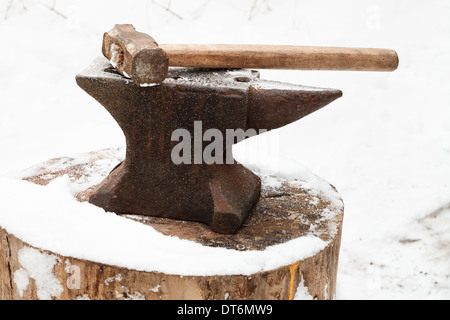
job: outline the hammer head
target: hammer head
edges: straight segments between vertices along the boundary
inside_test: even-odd
[[[162,83],[167,76],[169,63],[167,55],[157,44],[154,39],[145,33],[137,32],[132,24],[117,24],[108,32],[104,33],[102,47],[102,53],[111,63],[116,69],[120,73],[126,77],[130,78],[137,84],[142,86]]]

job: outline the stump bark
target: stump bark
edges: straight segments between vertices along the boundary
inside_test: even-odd
[[[216,234],[205,224],[161,218],[127,215],[126,217],[148,225],[166,235],[194,241],[206,246],[244,251],[263,250],[272,245],[283,245],[291,240],[312,234],[327,242],[326,246],[318,253],[272,270],[268,270],[248,275],[185,276],[160,272],[138,271],[63,255],[33,246],[0,226],[0,299],[154,299],[215,299],[219,300],[256,299],[289,299],[305,297],[297,295],[300,291],[305,292],[313,299],[331,299],[335,298],[338,262],[343,218],[343,207],[335,207],[325,195],[315,193],[299,184],[285,181],[275,188],[269,187],[263,178],[262,197],[255,209],[240,231],[233,235]],[[87,178],[94,168],[96,160],[115,157],[120,161],[119,153],[109,150],[89,153],[89,156],[53,159],[34,168],[24,179],[44,186],[59,175],[68,174],[72,181],[80,181]],[[47,272],[34,272],[29,256],[47,268]],[[85,201],[93,189],[91,185],[78,193],[77,198],[81,201]]]

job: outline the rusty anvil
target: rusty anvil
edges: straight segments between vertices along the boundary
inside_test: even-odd
[[[254,173],[235,161],[208,164],[195,162],[194,148],[190,155],[191,163],[175,164],[172,160],[172,151],[179,141],[172,141],[172,133],[179,128],[186,129],[192,138],[195,134],[194,121],[202,121],[202,133],[209,129],[219,130],[225,137],[227,129],[253,129],[257,132],[278,128],[297,120],[323,107],[343,95],[340,90],[314,88],[259,79],[259,71],[240,69],[221,69],[217,68],[239,67],[235,60],[247,61],[246,57],[232,55],[233,64],[217,64],[217,57],[211,57],[215,62],[215,69],[181,68],[168,68],[165,64],[172,60],[172,56],[162,51],[150,36],[135,31],[131,25],[116,25],[114,29],[104,35],[103,52],[115,67],[103,57],[96,59],[89,68],[77,75],[76,79],[79,86],[103,105],[119,124],[126,137],[126,156],[124,161],[110,173],[108,177],[98,185],[90,197],[90,202],[109,211],[121,214],[137,214],[201,222],[210,225],[213,231],[221,233],[236,233],[260,198],[261,181]],[[223,159],[232,157],[232,147],[223,143]],[[211,142],[202,141],[202,151]],[[162,83],[154,86],[140,86],[148,83]],[[376,69],[371,61],[366,63],[370,68]],[[388,64],[398,63],[398,57],[396,62],[391,59]],[[358,69],[365,64],[358,61]]]

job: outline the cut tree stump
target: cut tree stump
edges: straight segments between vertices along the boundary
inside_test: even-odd
[[[251,274],[183,275],[166,273],[158,271],[139,271],[65,255],[38,247],[21,239],[19,235],[9,233],[5,227],[0,224],[0,299],[196,299],[223,300],[252,299],[331,299],[335,298],[338,262],[343,218],[343,207],[324,194],[315,192],[303,182],[277,179],[277,185],[273,188],[273,177],[261,175],[263,181],[262,196],[255,210],[239,232],[233,235],[216,234],[205,224],[152,217],[129,215],[124,216],[147,225],[165,235],[193,241],[205,246],[221,249],[225,248],[245,252],[262,251],[274,245],[285,246],[292,240],[307,236],[315,236],[324,241],[325,245],[320,251],[307,257],[301,257],[302,248],[299,248],[299,259],[272,269],[264,270]],[[86,201],[93,189],[91,176],[93,172],[106,176],[115,164],[121,160],[120,152],[114,148],[68,158],[53,159],[26,171],[23,179],[43,186],[66,173],[74,184],[82,187],[76,196],[79,201]],[[39,272],[33,269],[39,263]],[[119,235],[125,239],[128,235]]]

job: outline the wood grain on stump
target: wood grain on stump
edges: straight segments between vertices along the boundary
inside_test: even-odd
[[[336,291],[337,270],[343,218],[343,208],[334,206],[326,196],[313,192],[301,183],[280,180],[275,188],[268,181],[271,177],[261,176],[263,182],[261,199],[250,217],[236,235],[226,235],[214,233],[205,224],[153,217],[129,215],[125,216],[150,226],[163,234],[193,241],[205,246],[218,247],[242,251],[263,250],[270,246],[283,244],[303,236],[314,235],[327,242],[323,250],[311,256],[273,270],[264,271],[249,275],[184,276],[159,272],[138,271],[61,255],[42,248],[36,248],[23,241],[0,226],[0,299],[218,299],[293,299],[298,288],[306,289],[310,296],[317,299],[333,299]],[[77,157],[52,159],[29,170],[24,179],[44,186],[57,177],[67,174],[73,182],[85,187],[77,195],[78,201],[86,201],[94,187],[89,185],[89,178],[92,172],[100,173],[105,177],[112,168],[111,164],[121,161],[118,150],[108,149]],[[40,256],[45,261],[52,261],[49,280],[54,282],[53,287],[45,287],[40,279],[32,274],[19,256],[23,251]],[[105,169],[105,159],[112,160]]]

